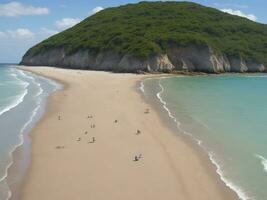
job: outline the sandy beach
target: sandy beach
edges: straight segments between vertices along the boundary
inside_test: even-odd
[[[227,188],[216,173],[214,168],[205,154],[181,137],[165,124],[159,115],[158,111],[144,101],[137,90],[137,83],[146,77],[145,75],[125,74],[114,74],[106,72],[71,70],[43,67],[26,67],[25,70],[57,80],[65,85],[64,89],[50,96],[46,114],[31,133],[32,144],[31,149],[31,164],[21,189],[21,200],[86,200],[90,199],[97,200],[178,200],[225,200],[238,199],[234,192]],[[136,155],[141,155],[139,161],[134,161]],[[145,113],[148,108],[149,112]]]

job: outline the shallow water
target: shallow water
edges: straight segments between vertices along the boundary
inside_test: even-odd
[[[24,144],[29,145],[30,141],[26,141],[27,135],[34,125],[40,118],[44,112],[47,97],[53,92],[61,88],[60,85],[48,79],[33,75],[33,74],[19,70],[12,66],[4,64],[0,64],[0,199],[3,200],[7,199],[12,195],[7,182],[8,170],[13,162],[12,154],[16,148]],[[29,148],[23,148],[22,157],[24,163],[23,167],[26,168],[27,164],[29,161]],[[16,182],[22,175],[18,173],[16,177],[12,177],[13,182]],[[25,169],[21,169],[22,173]]]
[[[257,74],[253,75],[233,75],[207,76],[156,78],[144,81],[141,88],[145,94],[157,99],[165,108],[172,121],[176,123],[178,134],[182,133],[186,134],[190,137],[208,153],[211,160],[217,167],[217,172],[228,187],[232,189],[239,195],[240,199],[252,199],[263,200],[267,199],[267,113],[267,75]]]

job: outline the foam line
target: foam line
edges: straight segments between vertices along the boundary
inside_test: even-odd
[[[5,113],[16,107],[21,103],[23,102],[24,98],[28,93],[28,91],[26,88],[25,91],[20,95],[18,95],[18,98],[9,105],[2,110],[0,112],[0,116]]]
[[[261,160],[261,163],[263,167],[264,172],[267,172],[267,159],[264,157],[258,154],[254,155]]]
[[[147,78],[145,79],[140,82],[140,86],[139,88],[143,94],[144,92],[145,94],[145,83],[148,79],[149,80],[153,78]]]
[[[26,130],[33,121],[35,118],[38,112],[41,107],[42,100],[41,95],[42,94],[44,90],[41,88],[41,84],[37,82],[32,73],[27,73],[27,74],[20,70],[14,69],[12,69],[12,72],[15,71],[13,72],[18,71],[20,75],[26,79],[30,79],[32,82],[40,87],[40,89],[36,95],[34,96],[35,98],[39,97],[37,102],[37,106],[35,108],[32,112],[30,117],[27,122],[23,125],[20,131],[19,138],[19,142],[18,144],[13,146],[13,147],[9,153],[10,163],[6,166],[5,173],[3,177],[0,177],[0,183],[4,181],[5,181],[8,176],[8,172],[9,168],[13,165],[14,161],[13,160],[13,154],[16,150],[16,149],[24,144],[24,138],[23,134],[24,134]],[[61,89],[62,87],[61,85],[56,83],[57,82],[41,77],[39,77],[48,82],[55,87],[54,91]],[[23,102],[24,97],[27,95],[28,91],[27,89],[22,99],[21,97],[19,103]],[[9,200],[12,196],[12,194],[10,190],[8,192],[8,196],[6,200]],[[17,74],[13,73],[12,74],[12,76],[21,81],[23,82],[25,82],[20,79],[19,79]],[[29,86],[27,85],[31,84],[27,82],[26,88]]]
[[[241,200],[250,200],[253,198],[248,197],[242,188],[241,188],[225,177],[223,171],[221,167],[215,158],[215,153],[208,150],[206,146],[202,143],[204,142],[198,139],[190,133],[186,131],[181,128],[181,121],[180,123],[177,119],[171,112],[168,108],[167,106],[167,102],[163,100],[162,95],[164,92],[164,88],[161,83],[162,80],[168,78],[173,78],[171,77],[161,77],[156,79],[160,80],[158,82],[158,83],[161,90],[156,94],[156,96],[159,100],[161,104],[162,104],[164,109],[168,114],[169,117],[176,123],[178,130],[182,132],[184,134],[189,136],[207,153],[211,162],[216,168],[216,172],[225,185],[235,192]],[[144,80],[141,84],[140,89],[143,88],[144,88]]]

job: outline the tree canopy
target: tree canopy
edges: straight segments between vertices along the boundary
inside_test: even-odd
[[[27,54],[33,55],[56,48],[64,48],[68,54],[72,54],[80,50],[89,50],[96,53],[103,51],[114,51],[122,55],[127,54],[131,55],[135,57],[146,58],[154,54],[164,53],[170,44],[176,44],[180,46],[195,45],[207,45],[213,48],[216,53],[228,56],[241,57],[248,61],[252,60],[267,64],[267,26],[263,24],[257,23],[241,17],[231,15],[220,11],[216,9],[203,6],[195,3],[185,2],[141,2],[137,4],[130,4],[118,7],[108,8],[98,13],[87,18],[75,26],[49,38],[38,44],[30,49]]]

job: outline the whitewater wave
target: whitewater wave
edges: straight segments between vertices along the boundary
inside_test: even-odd
[[[41,88],[41,83],[37,82],[35,77],[34,76],[30,76],[23,72],[24,71],[18,70],[21,75],[26,78],[31,79],[34,84],[37,85],[39,90],[36,94],[35,96],[34,94],[34,97],[38,97],[38,96],[42,95],[42,94],[44,91],[42,87]]]
[[[45,80],[43,81],[47,82],[53,86],[54,88],[53,92],[59,90],[63,89],[63,85],[53,80],[42,76],[38,76],[38,78],[41,80]],[[25,75],[23,76],[27,76],[26,73],[32,75],[27,77],[32,77],[32,79],[34,75],[32,74],[34,73],[29,72],[25,72],[21,70],[18,70],[23,74]]]
[[[25,80],[29,80],[29,82],[27,82],[27,87],[24,93],[20,97],[19,101],[15,102],[17,103],[11,105],[9,110],[15,107],[23,101],[28,92],[28,85],[33,84],[37,85],[39,89],[36,93],[36,94],[32,96],[35,102],[36,102],[36,106],[31,113],[30,118],[26,122],[21,128],[18,137],[19,140],[17,144],[12,147],[8,154],[10,160],[8,164],[5,169],[3,177],[0,177],[0,183],[2,184],[6,184],[6,180],[8,176],[8,171],[13,164],[13,154],[16,150],[16,149],[24,144],[24,135],[27,130],[29,130],[30,126],[35,119],[37,114],[38,114],[41,107],[42,101],[43,100],[42,95],[44,91],[41,86],[41,83],[37,82],[36,78],[33,76],[26,74],[20,70],[12,69],[12,76],[21,81]],[[12,196],[12,194],[10,190],[6,192],[8,192],[8,198],[5,200],[9,200]],[[53,85],[52,82],[48,81],[48,79],[44,79],[48,82]],[[8,110],[6,107],[5,111]],[[23,80],[20,79],[21,77]]]
[[[145,83],[144,85],[145,81],[151,80],[149,79],[153,79],[151,78],[147,78],[143,80],[140,82],[140,86],[139,88],[143,94],[144,92],[145,94]]]
[[[254,155],[259,159],[261,160],[261,163],[263,167],[264,172],[267,172],[267,159],[264,157],[258,154]]]
[[[46,78],[44,77],[40,77],[40,79],[42,79],[48,82],[52,85],[53,85],[54,89],[53,88],[53,92],[63,89],[64,86],[61,84],[51,79]]]
[[[160,81],[158,83],[161,90],[156,94],[156,95],[163,107],[166,111],[167,112],[169,117],[175,122],[177,127],[179,131],[193,139],[203,150],[207,153],[211,162],[216,168],[216,172],[227,187],[228,187],[236,193],[241,200],[251,200],[252,198],[247,195],[242,188],[241,188],[225,177],[224,173],[219,163],[216,159],[215,157],[216,157],[215,153],[209,150],[208,149],[203,143],[203,141],[198,139],[190,133],[181,128],[181,122],[177,120],[177,119],[171,112],[167,106],[167,102],[163,100],[162,95],[164,92],[164,88],[161,83],[162,80],[168,78],[172,78],[170,77],[161,77],[157,79]],[[144,86],[144,81],[146,81],[146,79],[140,83],[140,90],[144,93],[145,93]]]
[[[25,97],[28,93],[28,91],[26,88],[25,91],[20,95],[15,96],[18,98],[12,102],[7,106],[3,109],[1,110],[0,111],[0,116],[5,113],[11,110],[16,107],[21,103],[22,103]]]
[[[0,183],[4,181],[5,181],[8,176],[8,171],[13,164],[14,163],[13,154],[16,150],[18,148],[24,144],[24,137],[23,135],[28,127],[33,121],[39,110],[41,106],[41,99],[39,99],[39,103],[35,109],[33,111],[30,118],[29,119],[24,125],[21,129],[20,131],[19,138],[19,143],[12,148],[10,152],[9,150],[9,156],[11,161],[10,162],[7,166],[5,170],[5,173],[3,177],[1,178],[0,179]],[[10,190],[8,192],[8,198],[5,200],[9,200],[12,196],[12,194]]]
[[[11,103],[1,110],[0,111],[0,116],[5,113],[11,110],[16,107],[21,103],[22,103],[25,97],[28,93],[28,89],[27,89],[30,84],[29,82],[25,81],[24,81],[18,77],[18,73],[17,75],[15,69],[11,69],[12,73],[10,75],[14,77],[17,81],[8,81],[3,84],[4,86],[4,84],[12,82],[12,83],[17,84],[23,86],[24,91],[20,94],[12,97],[13,101],[10,101]]]
[[[15,84],[23,86],[24,88],[28,86],[29,84],[28,82],[24,81],[18,77],[20,75],[16,73],[20,72],[17,70],[16,72],[15,69],[11,69],[9,70],[13,72],[10,74],[8,74],[17,80],[15,81],[7,81],[4,83],[11,84]]]

